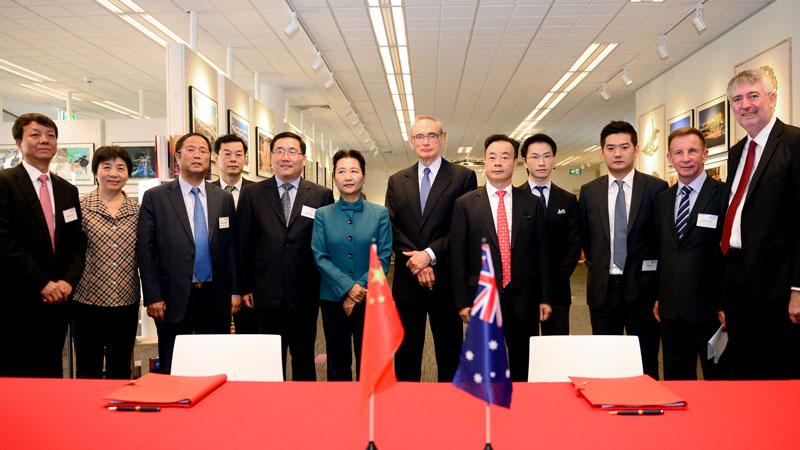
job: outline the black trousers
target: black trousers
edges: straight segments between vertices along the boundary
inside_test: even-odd
[[[552,312],[547,321],[541,323],[541,335],[545,336],[554,335],[569,335],[569,322],[570,304],[551,304]]]
[[[719,323],[716,319],[702,322],[687,322],[679,318],[673,319],[662,318],[660,324],[663,356],[664,380],[697,380],[696,364],[699,357],[703,374],[703,378],[707,380],[714,380],[722,378],[717,368],[712,360],[707,359],[707,343],[719,327]]]
[[[350,316],[345,315],[342,302],[322,300],[320,303],[326,344],[327,358],[327,381],[353,381],[352,372],[352,355],[354,350],[356,362],[356,380],[360,375],[360,367],[365,307],[364,302],[356,304]]]
[[[74,337],[78,378],[102,378],[105,361],[105,377],[111,379],[131,379],[132,357],[138,322],[139,304],[114,307],[105,307],[80,303],[76,303],[74,317]]]
[[[64,372],[62,353],[65,345],[67,328],[70,320],[72,301],[53,305],[46,304],[39,298],[34,299],[24,298],[16,301],[25,302],[23,306],[6,306],[3,313],[7,317],[0,330],[0,376],[63,378]],[[1,299],[10,303],[13,299]]]
[[[605,301],[601,307],[595,308],[590,308],[590,317],[593,335],[620,335],[624,334],[637,336],[639,340],[644,373],[659,380],[658,360],[659,344],[659,331],[658,324],[652,312],[652,305],[643,302],[627,303],[624,294],[624,275],[619,276],[610,276]]]
[[[463,322],[457,313],[451,295],[442,295],[441,290],[421,292],[417,298],[396,302],[398,311],[404,330],[404,337],[400,347],[395,355],[395,367],[397,379],[401,381],[420,381],[423,350],[425,341],[426,319],[429,318],[434,343],[438,382],[449,382],[453,380],[458,363],[463,337]]]
[[[160,372],[166,374],[170,374],[175,339],[177,335],[190,334],[225,334],[230,333],[230,316],[220,313],[215,302],[213,286],[209,283],[205,283],[201,288],[192,287],[186,313],[182,321],[175,323],[165,321],[156,323],[157,328]],[[170,304],[167,300],[167,309]]]
[[[257,314],[255,308],[249,308],[243,305],[240,309],[233,317],[236,334],[258,334],[258,327]]]
[[[316,370],[314,360],[314,356],[316,333],[316,327],[319,308],[319,304],[304,305],[297,309],[288,307],[283,301],[280,306],[273,308],[256,307],[259,334],[276,334],[281,336],[283,364],[286,368],[287,358],[287,352],[291,352],[292,358],[292,381],[316,381]]]
[[[534,306],[528,317],[520,317],[514,310],[510,294],[501,292],[500,297],[502,320],[502,327],[506,344],[512,381],[526,382],[528,377],[530,342],[530,337],[538,334],[538,304]]]

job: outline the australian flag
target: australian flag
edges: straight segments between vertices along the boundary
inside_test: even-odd
[[[498,290],[496,284],[495,275],[488,243],[483,243],[482,248],[482,265],[475,299],[471,309],[471,317],[463,344],[458,368],[452,383],[457,387],[489,403],[509,408],[511,403],[512,383],[502,327],[502,320]]]

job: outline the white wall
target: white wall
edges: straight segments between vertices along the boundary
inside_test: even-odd
[[[652,109],[663,102],[666,106],[665,118],[668,119],[715,98],[725,94],[727,83],[734,74],[734,67],[744,61],[788,37],[792,40],[792,64],[794,68],[791,83],[793,87],[792,100],[792,114],[795,124],[800,116],[800,101],[797,64],[800,53],[800,29],[797,25],[797,20],[800,15],[800,3],[795,0],[777,0],[691,56],[638,90],[636,94],[636,106],[637,116]],[[781,118],[787,123],[789,118]]]
[[[162,136],[167,134],[167,123],[165,118],[159,118],[155,119],[117,119],[105,121],[105,140],[104,144],[109,145],[116,142],[154,142],[155,136],[160,135]]]

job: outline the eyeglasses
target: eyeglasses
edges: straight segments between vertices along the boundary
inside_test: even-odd
[[[189,147],[185,147],[179,151],[177,153],[184,152],[188,154],[194,154],[196,153],[202,155],[206,155],[210,153],[208,149],[204,148]]]
[[[539,154],[532,153],[527,156],[527,159],[534,161],[543,160],[543,161],[547,161],[553,158],[553,155],[548,153],[546,154],[539,155]]]
[[[432,141],[438,139],[440,136],[440,134],[434,133],[430,133],[426,134],[418,134],[413,136],[414,141],[418,143],[423,143],[426,141]]]
[[[300,150],[295,148],[283,149],[285,148],[277,148],[273,150],[271,152],[280,156],[288,155],[292,157],[295,157],[301,154]]]

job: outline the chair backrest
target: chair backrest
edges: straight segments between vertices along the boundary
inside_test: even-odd
[[[210,335],[178,335],[175,340],[171,373],[174,375],[201,376],[225,373],[230,381],[284,381],[281,351],[281,339],[279,335],[252,334],[212,334]]]
[[[611,335],[563,335],[559,336],[535,336],[531,338],[528,382],[558,382],[569,381],[569,376],[609,378],[635,376],[643,374],[643,370],[639,342],[637,336]]]

